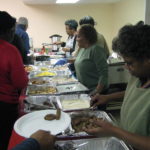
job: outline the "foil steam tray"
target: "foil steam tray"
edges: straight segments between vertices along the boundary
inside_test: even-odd
[[[26,95],[30,95],[34,96],[35,94],[35,96],[40,95],[53,95],[58,94],[58,91],[55,84],[53,83],[52,83],[48,85],[32,85],[28,86],[26,91]]]
[[[80,83],[74,83],[76,84],[62,85],[57,86],[58,92],[58,93],[62,94],[73,93],[77,93],[88,92],[89,90],[89,89]]]
[[[24,103],[24,112],[28,113],[29,112],[40,110],[49,109],[56,109],[54,104],[53,103],[53,97],[49,96],[29,96],[25,98]]]
[[[34,65],[37,66],[50,66],[51,65],[51,61],[34,61]]]
[[[71,140],[65,141],[67,142],[61,141],[57,141],[55,145],[55,150],[131,150],[131,149],[134,150],[131,147],[129,148],[123,141],[113,137],[109,137],[111,138],[99,138],[87,139]]]
[[[80,118],[84,116],[97,116],[95,117],[100,118],[109,122],[113,123],[111,119],[106,112],[102,111],[85,110],[80,110],[82,111],[77,111],[71,112],[69,113],[71,118],[71,120],[76,117],[79,117]],[[95,136],[87,134],[87,133],[83,131],[81,132],[75,132],[75,131],[72,126],[72,123],[69,128],[69,130],[64,131],[62,135],[59,136],[59,138],[64,140],[69,139],[83,139],[90,138],[94,138]]]
[[[56,76],[52,78],[51,77],[51,81],[55,83],[57,84],[55,85],[60,85],[73,84],[78,83],[78,80],[71,76]]]
[[[57,73],[53,71],[36,71],[34,72],[30,72],[29,77],[30,78],[43,77],[52,77],[57,75]]]
[[[85,94],[73,94],[69,95],[61,95],[57,97],[57,103],[58,107],[64,111],[73,111],[80,110],[89,109],[90,105],[90,101],[91,99],[89,95]]]
[[[52,82],[50,78],[48,77],[37,77],[33,78],[30,78],[28,84],[29,85],[41,85],[48,84],[52,84]]]

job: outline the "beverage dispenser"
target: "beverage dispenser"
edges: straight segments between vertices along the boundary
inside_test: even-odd
[[[57,34],[53,34],[55,35],[50,36],[52,44],[52,50],[54,52],[58,52],[60,47],[61,47],[61,43],[59,44],[53,44],[54,43],[58,42],[57,43],[61,42],[61,37],[63,37]]]

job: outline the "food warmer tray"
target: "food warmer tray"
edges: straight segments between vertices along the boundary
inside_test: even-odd
[[[42,77],[52,77],[57,75],[57,73],[53,71],[36,71],[34,72],[30,72],[29,77],[29,78]]]
[[[51,84],[51,82],[52,82],[50,77],[36,77],[34,78],[30,78],[28,84],[29,85],[38,85]]]
[[[57,141],[55,145],[54,150],[133,150],[131,146],[127,146],[123,141],[118,139],[114,137],[109,137],[111,138],[99,138],[87,139],[73,140],[69,140],[65,142],[63,141]]]
[[[27,72],[29,73],[34,71],[38,71],[38,67],[33,65],[25,65],[24,67]]]
[[[34,65],[37,66],[50,66],[51,65],[51,61],[34,61]]]
[[[55,83],[57,85],[63,85],[74,84],[78,83],[78,80],[72,76],[56,76],[52,78],[51,77],[51,81]]]
[[[28,113],[34,111],[48,109],[56,109],[56,108],[53,102],[53,97],[45,95],[41,96],[29,96],[25,98],[23,102],[24,102],[24,112]]]
[[[26,95],[32,96],[43,95],[54,95],[58,94],[58,91],[56,86],[54,85],[56,84],[51,83],[53,84],[45,85],[33,85],[27,86]]]
[[[106,112],[102,111],[96,111],[95,109],[95,111],[88,109],[90,110],[84,110],[76,111],[68,112],[70,115],[72,121],[73,119],[78,117],[79,118],[84,117],[88,117],[95,116],[96,118],[100,118],[104,120],[108,120],[106,121],[113,123],[111,119]],[[72,123],[69,127],[69,129],[64,131],[63,133],[59,135],[59,139],[61,140],[76,139],[80,139],[95,138],[95,136],[91,135],[89,135],[85,132],[84,131],[80,132],[76,132],[75,129],[73,129]]]
[[[89,91],[89,89],[80,83],[74,83],[76,84],[62,85],[58,85],[57,88],[59,94],[63,94],[74,93],[83,93],[84,91],[84,93]]]
[[[56,97],[57,106],[61,109],[63,110],[61,111],[73,111],[82,110],[89,109],[90,107],[90,101],[91,99],[89,95],[85,94],[72,94],[70,95],[61,95]]]

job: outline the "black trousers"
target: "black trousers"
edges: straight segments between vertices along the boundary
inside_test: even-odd
[[[7,150],[8,145],[9,141],[12,131],[14,124],[18,117],[18,104],[13,104],[5,103],[0,101],[0,150]]]

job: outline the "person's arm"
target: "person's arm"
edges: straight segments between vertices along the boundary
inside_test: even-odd
[[[96,89],[97,93],[101,93],[103,90],[103,89],[107,88],[108,84],[108,66],[106,57],[104,51],[104,49],[98,46],[97,45],[93,51],[92,56],[92,58],[96,66],[97,72],[99,76],[99,81],[98,81]]]
[[[51,135],[50,132],[42,130],[39,130],[37,131],[31,135],[29,139],[27,139],[21,143],[17,145],[17,146],[10,150],[52,150],[54,146],[55,140],[55,136]]]
[[[100,128],[86,129],[84,130],[89,134],[95,135],[100,137],[109,136],[113,136],[118,138],[124,141],[129,144],[135,148],[137,148],[139,150],[150,150],[150,137],[137,135],[138,134],[131,133],[120,128],[115,126],[110,123],[106,121],[99,121],[95,122],[99,127]]]
[[[34,139],[32,138],[31,138],[24,140],[24,141],[16,146],[12,149],[10,150],[40,150],[40,146],[38,142]]]
[[[70,52],[71,48],[64,47],[61,49],[65,52]]]
[[[120,92],[116,92],[111,94],[105,95],[96,94],[96,95],[91,98],[91,106],[95,107],[101,105],[102,105],[114,100],[124,98],[125,92],[126,91],[122,91]]]

